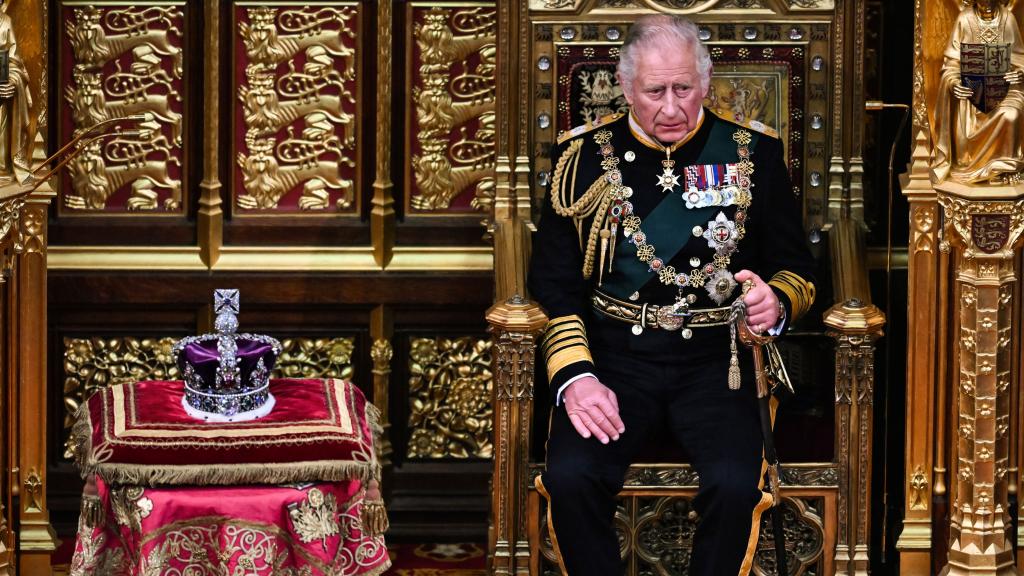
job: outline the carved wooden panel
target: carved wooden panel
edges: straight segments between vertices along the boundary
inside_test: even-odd
[[[442,337],[430,338],[416,337],[410,341],[409,371],[409,458],[442,458],[447,457],[470,458],[491,458],[493,449],[492,434],[493,424],[491,354],[492,340],[469,337],[451,338]]]
[[[412,2],[407,7],[407,89],[406,112],[407,138],[406,179],[408,183],[405,207],[407,214],[471,213],[475,211],[490,211],[494,195],[495,141],[496,51],[497,12],[493,2],[445,3]]]
[[[359,210],[359,171],[360,149],[359,52],[361,17],[357,2],[303,4],[238,2],[234,5],[233,78],[233,178],[232,187],[233,209],[239,214],[357,214]]]
[[[106,2],[100,5],[78,1],[61,3],[60,20],[64,32],[60,35],[59,100],[59,141],[66,142],[76,134],[104,121],[130,115],[149,114],[148,121],[122,127],[145,129],[146,137],[117,137],[87,144],[84,152],[64,168],[58,206],[61,214],[120,213],[183,214],[187,208],[183,193],[186,171],[185,150],[187,135],[183,122],[188,110],[186,78],[190,70],[184,48],[188,22],[186,2],[166,2],[150,5],[127,2]]]

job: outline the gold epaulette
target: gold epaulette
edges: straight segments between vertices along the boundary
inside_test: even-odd
[[[594,129],[605,125],[622,117],[623,113],[613,113],[576,127],[560,133],[557,139],[557,143],[561,144],[567,140],[588,132]]]

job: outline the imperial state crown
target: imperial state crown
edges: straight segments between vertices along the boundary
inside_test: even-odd
[[[276,402],[269,390],[270,375],[281,348],[279,341],[266,335],[238,333],[239,293],[238,289],[217,289],[214,294],[215,314],[215,332],[181,339],[171,350],[184,382],[183,405],[187,413],[194,418],[210,421],[225,422],[252,420],[269,414]]]

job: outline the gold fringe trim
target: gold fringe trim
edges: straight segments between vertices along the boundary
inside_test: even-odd
[[[364,406],[364,416],[371,433],[373,446],[369,452],[370,461],[331,460],[278,463],[245,463],[198,465],[157,465],[96,462],[93,450],[91,418],[87,403],[83,403],[76,414],[72,430],[74,459],[83,479],[94,473],[106,482],[146,486],[185,484],[202,485],[261,484],[278,484],[317,481],[359,480],[365,482],[381,479],[381,465],[376,452],[376,440],[383,432],[379,409],[366,399]]]
[[[548,501],[548,505],[546,513],[547,523],[549,535],[559,567],[563,576],[569,576],[564,563],[553,524],[552,513],[552,508],[553,504],[550,496],[543,484],[541,475],[539,475],[536,476],[534,484],[539,493]]]
[[[379,466],[374,462],[330,461],[312,461],[308,462],[227,464],[215,465],[187,465],[97,464],[87,467],[85,472],[96,474],[109,484],[116,483],[150,487],[160,485],[183,485],[279,484],[318,481],[369,480],[379,473]]]
[[[86,460],[88,456],[92,454],[93,448],[91,444],[92,434],[91,416],[88,407],[88,402],[84,402],[80,406],[76,413],[74,422],[71,429],[72,449],[72,456],[74,461],[82,473],[84,479],[86,476]]]

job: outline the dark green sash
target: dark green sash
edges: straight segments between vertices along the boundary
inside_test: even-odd
[[[705,226],[721,210],[722,206],[712,206],[696,209],[687,209],[679,193],[670,193],[644,218],[641,228],[647,236],[646,243],[655,246],[656,256],[668,264],[693,236],[691,230],[696,225]],[[601,290],[609,295],[623,299],[638,290],[656,275],[647,264],[637,258],[635,245],[621,238],[617,242],[614,258],[614,267],[611,274],[606,274]],[[695,164],[711,164],[734,163],[740,161],[736,152],[737,144],[732,138],[735,128],[732,124],[722,121],[716,121],[711,130],[708,140]],[[752,137],[749,149],[753,150],[756,144],[758,133],[749,129]]]

